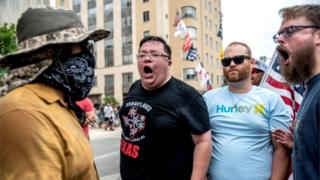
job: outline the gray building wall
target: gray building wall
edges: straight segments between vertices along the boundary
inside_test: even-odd
[[[50,4],[50,0],[0,0],[0,26],[4,24],[4,23],[8,23],[10,24],[12,23],[16,25],[18,19],[25,10],[30,7],[38,7],[49,6]]]

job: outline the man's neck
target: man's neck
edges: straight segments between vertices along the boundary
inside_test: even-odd
[[[316,61],[315,66],[312,71],[312,73],[309,79],[313,79],[312,78],[320,73],[320,49],[317,55],[316,53]]]
[[[250,80],[251,79],[247,79],[237,82],[228,82],[228,86],[229,90],[235,93],[245,93],[249,92],[252,88],[252,84]]]

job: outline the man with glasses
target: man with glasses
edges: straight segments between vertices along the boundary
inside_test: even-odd
[[[320,69],[320,4],[306,4],[283,8],[279,11],[282,18],[280,29],[274,37],[275,42],[278,43],[277,49],[280,55],[281,60],[280,64],[281,72],[285,78],[290,83],[306,83],[306,90],[297,116],[294,122],[294,138],[293,153],[292,157],[293,161],[293,171],[294,179],[299,180],[305,179],[312,180],[318,180],[320,171],[319,161],[320,155],[319,147],[320,141]],[[288,135],[281,132],[278,141],[288,144]]]
[[[229,85],[209,91],[203,95],[208,108],[211,127],[211,132],[213,144],[213,150],[211,156],[211,161],[208,173],[209,179],[218,180],[228,180],[241,179],[252,180],[285,179],[289,163],[289,155],[286,148],[283,145],[271,140],[271,132],[276,128],[287,130],[291,119],[289,111],[280,96],[269,90],[257,86],[253,86],[251,80],[251,72],[255,62],[251,55],[251,51],[247,44],[240,42],[232,42],[226,47],[222,61],[224,75]]]
[[[210,159],[211,147],[211,142],[210,127],[207,108],[202,97],[195,89],[183,82],[171,76],[170,69],[172,64],[171,57],[171,50],[169,46],[162,37],[155,36],[147,36],[140,41],[139,51],[137,55],[138,69],[140,76],[140,80],[136,81],[131,87],[128,94],[125,98],[122,106],[119,112],[122,128],[120,169],[122,180],[184,180],[197,179],[202,180],[206,179],[206,175]]]
[[[0,58],[0,66],[6,73],[0,79],[0,101],[0,145],[1,149],[0,158],[0,180],[26,179],[93,180],[99,179],[95,166],[90,143],[80,127],[89,123],[85,113],[75,102],[85,99],[92,87],[95,65],[95,59],[93,55],[93,48],[94,42],[104,39],[109,35],[110,31],[103,29],[88,32],[84,27],[79,17],[75,12],[68,10],[48,8],[28,8],[21,16],[17,24],[18,51],[7,55]]]
[[[253,68],[252,69],[251,77],[252,81],[252,84],[258,86],[259,86],[264,75],[267,70],[267,65],[261,60],[255,60],[255,63]]]

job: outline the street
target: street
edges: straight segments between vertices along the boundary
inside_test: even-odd
[[[103,180],[120,180],[119,167],[119,156],[120,156],[119,152],[121,128],[118,128],[114,131],[104,131],[104,129],[100,128],[101,129],[95,128],[91,128],[89,132],[90,132],[90,139],[92,146],[94,154],[94,158],[100,179]]]

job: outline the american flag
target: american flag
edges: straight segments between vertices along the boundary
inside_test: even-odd
[[[212,89],[212,84],[210,80],[209,75],[205,68],[204,67],[202,62],[200,62],[195,68],[195,70],[197,73],[198,78],[200,81],[201,86],[205,87],[207,91],[208,90]]]
[[[196,48],[192,46],[191,47],[187,55],[186,60],[188,60],[192,61],[197,59],[198,57],[197,52],[197,48]]]
[[[269,66],[267,73],[265,73],[264,77],[261,82],[260,86],[267,88],[279,94],[285,103],[285,104],[289,106],[291,111],[291,114],[294,120],[299,109],[302,99],[304,89],[304,85],[301,84],[291,85],[288,84],[280,73],[280,57],[276,51],[273,56],[272,60]]]

